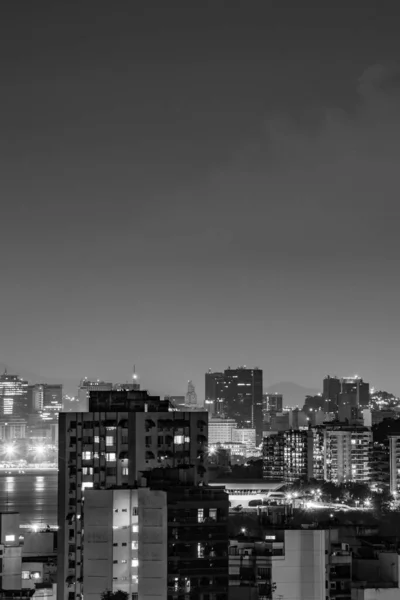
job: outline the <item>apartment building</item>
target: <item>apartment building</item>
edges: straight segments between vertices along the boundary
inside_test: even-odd
[[[264,438],[263,449],[263,476],[265,480],[270,481],[278,480],[287,483],[291,483],[299,479],[309,479],[313,477],[313,434],[312,430],[290,430],[273,434]]]
[[[86,492],[84,510],[85,533],[83,559],[83,582],[85,599],[97,600],[105,590],[121,590],[140,600],[160,599],[171,600],[188,597],[200,600],[213,596],[217,600],[225,600],[228,589],[228,540],[227,523],[229,506],[227,493],[220,489],[188,486],[175,481],[173,486],[162,479],[148,487],[105,490],[90,490]]]
[[[287,600],[329,600],[337,597],[343,600],[351,600],[351,553],[348,545],[339,543],[338,530],[286,530],[274,528],[265,532],[264,541],[244,537],[230,540],[229,555],[229,599],[256,598],[260,600],[267,600],[271,598],[281,598]]]
[[[324,435],[324,450],[325,454],[324,477],[325,481],[332,481],[340,483],[351,481],[362,483],[368,483],[370,480],[371,460],[373,440],[372,432],[370,428],[361,426],[349,426],[342,424],[331,424],[325,428]]]
[[[161,401],[159,397],[151,397],[143,390],[91,391],[89,403],[89,412],[65,413],[60,414],[59,430],[60,434],[59,449],[58,508],[60,527],[58,545],[58,600],[81,598],[83,593],[83,501],[86,491],[90,489],[99,490],[122,486],[135,486],[145,473],[158,468],[169,469],[176,468],[184,476],[192,468],[191,484],[196,485],[207,482],[206,456],[208,420],[208,413],[187,413],[174,411],[168,401]]]

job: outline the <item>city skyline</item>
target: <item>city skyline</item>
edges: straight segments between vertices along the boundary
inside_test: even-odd
[[[362,6],[319,6],[317,2],[290,3],[290,9],[256,2],[244,12],[215,5],[197,9],[178,3],[156,8],[127,5],[117,10],[99,0],[94,17],[90,6],[73,7],[42,3],[33,11],[10,4],[2,7],[0,44],[6,57],[1,98],[2,222],[3,290],[0,301],[1,361],[20,372],[27,371],[62,382],[87,376],[113,381],[127,380],[134,361],[144,387],[158,393],[180,394],[189,378],[202,391],[204,372],[243,364],[263,368],[265,387],[285,380],[318,389],[325,374],[359,374],[377,388],[400,394],[397,360],[399,349],[399,197],[400,119],[399,18],[395,3],[364,2]]]

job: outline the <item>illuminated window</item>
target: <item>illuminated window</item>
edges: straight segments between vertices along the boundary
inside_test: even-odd
[[[115,461],[116,459],[116,453],[112,452],[108,452],[107,454],[106,452],[106,457],[107,461]]]
[[[136,541],[132,541],[132,550],[134,550],[138,549],[138,542]]]
[[[202,543],[198,543],[197,546],[197,557],[199,558],[203,558],[204,556],[204,549]]]
[[[127,560],[126,559],[122,559],[121,562],[122,564],[126,564],[127,562]]]
[[[82,485],[82,491],[86,489],[94,488],[93,487],[93,482],[83,482]]]
[[[133,525],[132,527],[132,531],[133,533],[137,533],[138,531],[138,525]]]
[[[204,516],[204,510],[202,509],[198,509],[198,522],[201,523],[203,522]]]
[[[32,573],[31,571],[31,578],[34,579],[39,579],[41,577],[41,573],[37,571],[33,571]]]
[[[209,510],[209,517],[216,520],[217,518],[217,509],[213,508],[212,508],[210,509]]]
[[[127,467],[123,467],[122,470],[122,475],[127,476],[129,475],[129,468]]]
[[[110,446],[114,445],[114,436],[106,436],[106,446]]]
[[[30,572],[28,571],[22,571],[22,579],[25,580],[30,579]]]
[[[15,535],[6,535],[5,537],[5,541],[7,542],[11,542],[15,541]]]
[[[132,559],[131,566],[134,567],[138,567],[138,561],[139,563],[138,559]]]
[[[83,475],[89,475],[93,474],[93,468],[91,467],[83,467],[82,470]]]
[[[95,436],[94,437],[94,443],[99,443],[100,439],[99,441],[99,436],[97,435]]]
[[[185,439],[183,435],[175,435],[174,438],[174,443],[177,444],[183,444]]]
[[[82,454],[82,459],[85,460],[90,460],[92,457],[92,452],[90,451],[84,451]]]

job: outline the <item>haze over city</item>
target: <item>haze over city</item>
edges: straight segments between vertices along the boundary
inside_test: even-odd
[[[179,3],[121,4],[120,11],[100,0],[95,16],[89,3],[78,7],[42,2],[26,13],[14,2],[2,8],[0,46],[8,59],[3,69],[1,104],[2,288],[0,299],[1,361],[17,372],[27,371],[72,386],[83,376],[125,382],[135,362],[143,387],[157,393],[185,393],[188,378],[202,395],[204,372],[244,364],[264,369],[264,387],[286,380],[318,390],[326,373],[344,376],[357,373],[377,388],[399,394],[399,258],[400,58],[399,22],[392,3],[333,4],[291,3],[291,10],[256,2],[244,13],[234,7],[226,13],[220,3],[195,9]]]

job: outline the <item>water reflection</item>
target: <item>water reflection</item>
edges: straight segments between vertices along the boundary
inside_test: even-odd
[[[22,526],[28,526],[36,525],[39,527],[44,527],[48,524],[52,526],[57,524],[57,472],[38,476],[35,474],[17,474],[10,476],[5,474],[0,476],[0,512],[6,512],[15,511],[20,513],[21,523]]]

